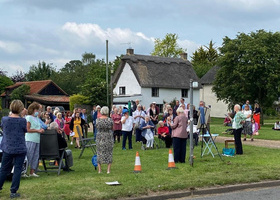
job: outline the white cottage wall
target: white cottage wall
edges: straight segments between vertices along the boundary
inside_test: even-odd
[[[212,92],[212,86],[214,85],[203,85],[203,87],[200,91],[200,99],[206,102],[206,106],[211,105],[211,117],[217,117],[224,118],[225,116],[224,114],[228,113],[228,105],[225,103],[221,101],[217,101],[217,98],[214,92]]]
[[[119,88],[121,87],[125,87],[125,95],[120,95],[123,96],[140,95],[141,93],[141,88],[130,66],[128,63],[126,63],[121,74],[117,83],[113,91],[113,94],[119,96]]]

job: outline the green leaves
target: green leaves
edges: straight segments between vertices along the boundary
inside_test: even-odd
[[[166,34],[165,38],[161,40],[162,39],[157,38],[154,42],[155,44],[154,49],[151,53],[151,55],[156,56],[168,57],[172,57],[176,58],[177,57],[182,53],[184,52],[184,49],[183,49],[179,47],[177,42],[178,38],[178,36],[177,34],[173,34],[170,33]]]
[[[13,90],[10,97],[12,101],[13,100],[17,99],[22,101],[23,103],[25,99],[24,98],[25,95],[29,94],[30,90],[30,86],[29,86],[25,84],[24,84],[19,87]]]
[[[216,93],[219,100],[223,100],[232,104],[245,102],[246,98],[252,102],[257,101],[265,107],[268,107],[272,105],[273,101],[277,100],[279,95],[278,86],[280,83],[280,34],[278,33],[267,32],[262,30],[254,32],[249,33],[251,34],[239,33],[234,40],[227,37],[224,38],[223,46],[220,48],[221,56],[219,60],[219,65],[221,68],[218,72],[214,84],[213,91]]]

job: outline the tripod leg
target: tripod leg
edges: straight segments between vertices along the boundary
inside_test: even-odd
[[[210,140],[211,139],[214,146],[221,160],[224,161],[222,157],[219,152],[214,140],[213,141],[212,133],[211,135],[210,131],[208,131],[210,136]]]

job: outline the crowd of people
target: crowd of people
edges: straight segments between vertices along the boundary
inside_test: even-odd
[[[111,112],[107,106],[94,106],[90,114],[92,119],[93,133],[96,144],[97,153],[98,173],[102,173],[101,165],[107,164],[107,173],[110,173],[113,160],[113,151],[114,143],[122,141],[122,150],[133,149],[132,142],[132,136],[134,132],[136,142],[141,142],[146,145],[146,149],[154,149],[154,136],[157,134],[159,139],[164,141],[166,148],[174,147],[174,162],[185,163],[186,151],[186,143],[189,135],[190,111],[190,105],[185,102],[184,98],[176,101],[174,107],[167,103],[163,105],[163,115],[162,120],[159,120],[160,110],[155,101],[151,103],[148,109],[141,105],[139,100],[136,100],[134,104],[130,108],[118,106],[112,106]],[[21,176],[30,177],[40,177],[37,173],[39,157],[40,139],[40,134],[49,129],[55,129],[58,135],[58,141],[63,148],[67,147],[67,141],[76,148],[81,148],[80,143],[80,137],[88,137],[88,129],[90,125],[88,120],[87,109],[76,108],[71,112],[64,112],[57,108],[47,107],[45,112],[43,106],[38,103],[34,102],[25,109],[21,100],[14,100],[10,106],[10,115],[2,118],[3,140],[0,147],[3,151],[3,155],[0,179],[0,191],[7,175],[11,170],[14,164],[14,171],[13,180],[11,188],[11,197],[19,197],[17,192]],[[237,105],[234,106],[234,114],[230,114],[226,116],[225,125],[231,125],[233,130],[235,141],[237,154],[243,154],[241,138],[241,134],[244,133],[244,140],[249,136],[253,142],[253,135],[257,135],[260,128],[260,109],[258,104],[255,104],[253,111],[248,100],[243,106]],[[210,113],[211,109],[205,106],[205,102],[200,100],[198,110],[193,107],[193,118],[194,130],[202,130],[210,132]],[[22,166],[26,157],[30,168],[29,175],[22,173]],[[70,170],[66,162],[65,169]]]

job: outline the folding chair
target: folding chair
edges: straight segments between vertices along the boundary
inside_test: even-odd
[[[95,153],[96,155],[96,145],[94,139],[95,138],[83,138],[78,125],[77,127],[76,125],[76,129],[78,133],[80,142],[81,142],[81,148],[82,146],[81,152],[79,156],[79,158],[81,157],[83,153],[85,148],[90,148],[92,151],[94,156]]]
[[[40,134],[40,158],[42,161],[44,167],[44,171],[47,172],[57,172],[57,176],[58,174],[59,176],[62,165],[65,152],[65,149],[59,149],[58,141],[57,136],[56,130],[46,130],[45,132]],[[48,161],[53,160],[57,160],[59,161],[58,166],[47,166],[45,162],[46,160]],[[56,170],[47,170],[49,169],[58,169]],[[60,156],[60,152],[62,152],[61,154]]]

